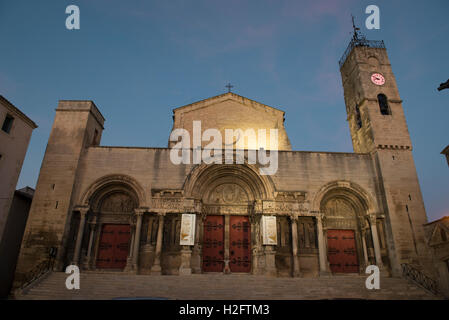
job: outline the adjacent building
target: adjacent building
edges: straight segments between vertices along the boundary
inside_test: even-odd
[[[449,297],[449,215],[442,218],[429,223],[425,225],[426,232],[428,241],[428,244],[432,251],[434,262],[433,262],[437,272],[437,277],[439,281],[439,287],[442,293]]]
[[[2,240],[0,243],[0,299],[6,298],[13,283],[15,268],[26,224],[34,193],[34,189],[28,186],[15,191],[7,220],[5,226]]]
[[[4,97],[0,95],[0,122],[1,126],[0,131],[0,242],[3,237],[4,230],[10,209],[19,176],[33,130],[38,127],[35,123]]]

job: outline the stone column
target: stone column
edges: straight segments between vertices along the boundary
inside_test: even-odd
[[[372,236],[376,263],[380,270],[381,268],[382,270],[383,266],[381,255],[381,251],[380,248],[376,222],[378,217],[374,214],[369,215],[369,216],[371,231]]]
[[[142,218],[145,210],[143,209],[135,209],[136,221],[136,227],[133,246],[132,268],[136,273],[138,270],[138,263],[140,244],[140,239],[142,222]]]
[[[300,272],[300,266],[298,254],[298,232],[297,225],[298,217],[295,215],[290,215],[292,238],[291,236],[292,242],[292,250],[293,268],[293,272],[292,277],[297,277],[301,275]]]
[[[319,257],[320,271],[320,276],[327,275],[330,273],[328,266],[328,262],[326,249],[323,228],[322,216],[317,214],[316,219],[317,226],[318,240]]]
[[[164,221],[165,211],[164,213],[160,212],[159,214],[158,212],[158,225],[157,240],[156,244],[155,257],[153,265],[151,269],[151,273],[157,274],[161,274],[161,253],[162,247],[163,233]]]
[[[86,207],[81,207],[78,209],[80,213],[80,222],[79,224],[77,236],[75,248],[73,261],[72,264],[77,265],[79,265],[80,260],[80,256],[82,241],[84,233],[85,224],[86,218],[86,216],[89,210],[89,206],[84,206]]]
[[[366,230],[362,229],[361,233],[362,241],[363,252],[364,256],[365,268],[369,265],[368,252],[367,253],[366,236]]]
[[[92,267],[92,252],[94,236],[95,231],[96,227],[96,216],[93,216],[91,221],[89,221],[90,231],[88,247],[87,254],[87,261],[85,266],[87,269],[91,269]]]
[[[260,263],[259,261],[261,253],[260,228],[260,224],[261,214],[256,213],[250,216],[251,228],[251,241],[253,245],[251,247],[252,257],[251,262],[252,260],[252,274],[260,274],[261,272],[260,267]]]
[[[130,242],[129,249],[126,266],[124,270],[126,272],[131,272],[133,269],[133,255],[134,249],[133,251],[134,246],[135,232],[135,221],[133,221],[134,215],[132,219],[130,219],[130,227],[131,237]]]

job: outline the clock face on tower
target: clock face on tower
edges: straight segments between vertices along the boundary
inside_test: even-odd
[[[383,85],[385,83],[385,79],[384,76],[379,73],[373,73],[371,76],[371,80],[374,84],[379,85]]]

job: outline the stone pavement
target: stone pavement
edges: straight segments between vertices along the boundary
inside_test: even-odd
[[[381,277],[379,290],[369,290],[365,288],[366,277],[355,275],[335,276],[315,278],[277,278],[251,275],[197,274],[187,276],[133,275],[118,273],[81,272],[80,290],[68,290],[65,286],[65,281],[68,275],[62,272],[53,272],[30,288],[27,292],[18,295],[15,299],[90,299],[148,298],[153,299],[217,299],[242,300],[267,299],[274,300],[278,299],[287,300],[314,299],[439,299],[420,287],[404,279]]]

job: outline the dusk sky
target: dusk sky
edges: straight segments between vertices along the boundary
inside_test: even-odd
[[[121,0],[51,1],[0,0],[0,93],[39,125],[33,133],[17,187],[35,186],[59,99],[93,100],[106,119],[101,145],[155,147],[166,147],[172,124],[172,109],[184,105],[223,93],[228,82],[233,84],[235,93],[286,111],[286,129],[294,150],[353,152],[346,115],[338,63],[351,38],[351,12],[368,39],[384,40],[398,85],[413,145],[413,152],[429,221],[449,214],[449,168],[441,152],[449,143],[449,90],[437,91],[438,85],[449,78],[449,0],[413,1],[337,1],[333,0],[289,1],[243,0],[209,1],[125,1]],[[366,30],[365,25],[365,7],[375,3],[380,9],[380,30]],[[81,19],[80,30],[67,30],[65,8],[71,4],[79,5]]]

